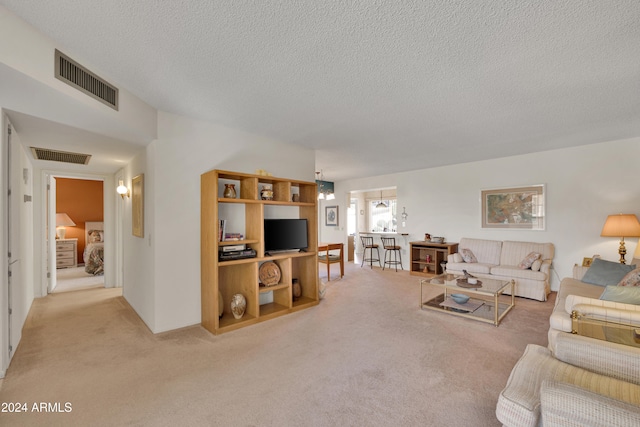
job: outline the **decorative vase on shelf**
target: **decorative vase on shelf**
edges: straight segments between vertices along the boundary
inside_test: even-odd
[[[262,189],[261,192],[261,199],[264,200],[273,200],[274,196],[273,188],[271,184],[265,184]]]
[[[292,279],[292,297],[293,301],[297,301],[301,296],[302,292],[300,284],[298,280],[298,279],[293,278],[295,279]]]
[[[241,319],[245,313],[246,307],[246,298],[241,294],[235,294],[232,298],[231,305],[231,309],[233,316],[237,319]]]
[[[223,197],[226,198],[236,198],[237,193],[236,192],[235,188],[235,184],[225,184],[225,188],[223,193]]]

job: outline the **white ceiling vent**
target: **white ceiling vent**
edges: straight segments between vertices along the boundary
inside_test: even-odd
[[[118,111],[118,89],[87,69],[71,59],[66,55],[55,49],[55,77],[75,88],[107,105]]]
[[[87,165],[92,155],[77,153],[67,152],[48,149],[34,147],[30,147],[33,155],[35,159],[39,160],[56,161],[60,162],[78,164]]]

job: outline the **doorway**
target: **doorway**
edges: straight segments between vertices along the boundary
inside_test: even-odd
[[[48,288],[48,293],[59,293],[105,286],[104,265],[104,179],[56,175],[52,176],[48,199],[51,206],[48,212],[54,218],[55,233],[49,232],[48,236],[55,235],[53,243],[49,247],[53,249],[55,264],[53,277]]]

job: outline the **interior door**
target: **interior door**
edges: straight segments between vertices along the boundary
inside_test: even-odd
[[[56,180],[54,176],[48,175],[47,178],[47,194],[46,198],[47,202],[47,230],[46,234],[47,238],[47,275],[48,281],[47,293],[51,293],[56,286],[56,242],[55,238],[56,230]]]
[[[17,261],[15,251],[12,251],[12,239],[13,235],[12,230],[12,207],[11,184],[11,136],[12,130],[9,124],[6,129],[7,135],[7,144],[4,158],[6,162],[4,169],[7,175],[3,177],[6,181],[8,187],[6,205],[6,224],[4,224],[6,232],[6,240],[8,256],[7,300],[8,308],[8,328],[9,360],[12,358],[14,350],[14,338],[12,323],[12,288],[13,282],[12,278],[14,267]]]

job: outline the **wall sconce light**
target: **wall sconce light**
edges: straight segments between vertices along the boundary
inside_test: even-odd
[[[123,200],[126,195],[126,197],[130,197],[130,193],[129,189],[125,186],[123,180],[119,180],[119,184],[116,189],[117,193],[121,195],[121,196]]]
[[[403,212],[401,213],[402,221],[402,226],[405,227],[406,227],[406,222],[408,215],[406,212],[406,208],[404,207],[403,207]]]

